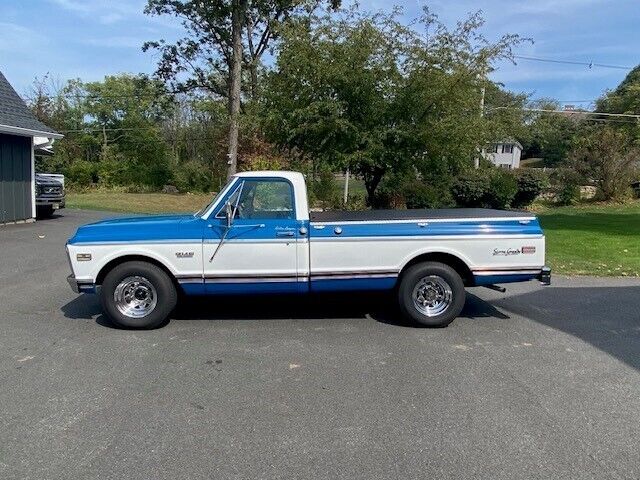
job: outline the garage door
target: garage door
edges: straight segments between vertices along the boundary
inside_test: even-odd
[[[0,223],[5,223],[32,218],[31,167],[31,138],[0,134]]]

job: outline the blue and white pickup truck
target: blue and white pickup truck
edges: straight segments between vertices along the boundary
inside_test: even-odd
[[[334,211],[310,214],[304,177],[297,172],[267,171],[241,173],[234,176],[209,205],[193,215],[182,215],[117,218],[81,226],[66,245],[72,271],[68,281],[75,292],[99,293],[104,311],[118,325],[137,328],[152,328],[163,324],[174,309],[180,292],[187,295],[308,293],[356,290],[395,291],[402,313],[411,320],[428,326],[445,326],[458,316],[465,302],[465,287],[535,280],[550,284],[550,270],[545,266],[545,239],[537,219],[529,213],[486,209]]]

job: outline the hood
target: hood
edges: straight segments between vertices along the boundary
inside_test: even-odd
[[[79,227],[75,235],[69,240],[69,244],[84,243],[138,242],[137,243],[190,239],[201,238],[201,219],[190,214],[182,214],[178,215],[161,215],[111,218]]]
[[[36,172],[35,179],[36,185],[62,186],[63,186],[62,182],[51,177],[41,175],[37,173]]]

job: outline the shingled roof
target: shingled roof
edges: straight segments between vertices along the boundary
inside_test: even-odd
[[[60,138],[63,136],[56,132],[38,120],[10,84],[0,71],[0,133],[6,133],[19,135],[36,136],[42,136],[56,138]]]

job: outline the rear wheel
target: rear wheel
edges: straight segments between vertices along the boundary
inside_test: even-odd
[[[102,284],[100,292],[101,302],[105,313],[113,322],[122,327],[151,329],[162,325],[169,317],[177,302],[177,294],[175,286],[165,271],[155,265],[140,261],[131,261],[116,266],[107,274]]]
[[[445,264],[437,262],[424,262],[411,267],[404,273],[398,290],[399,302],[402,313],[410,320],[426,326],[441,327],[448,325],[460,314],[465,302],[465,294],[464,284],[459,274],[452,268]]]

